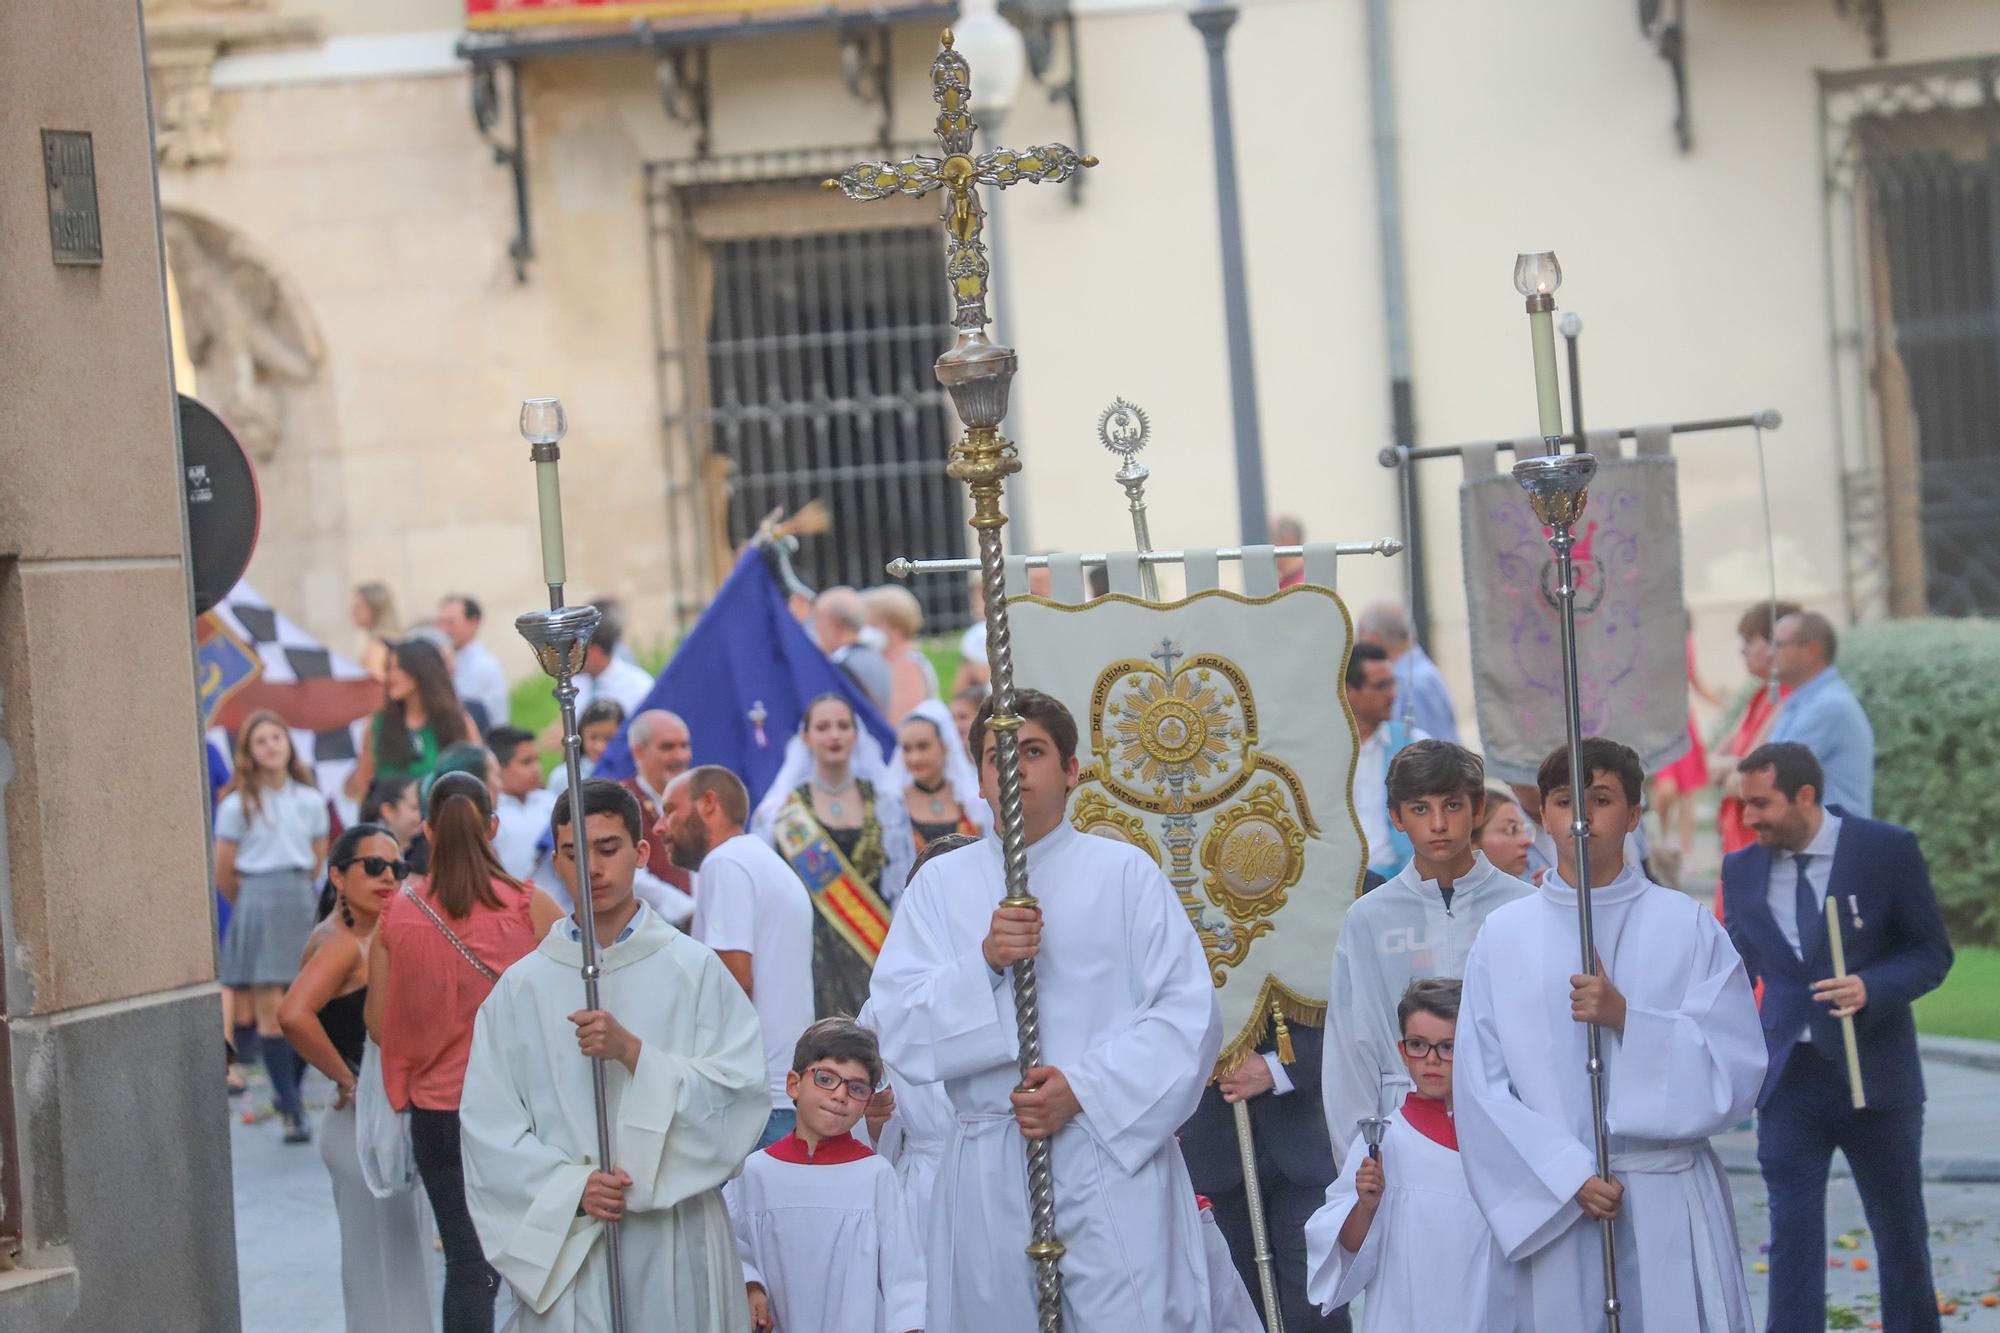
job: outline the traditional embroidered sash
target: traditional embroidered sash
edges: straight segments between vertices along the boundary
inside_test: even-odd
[[[804,883],[818,912],[843,940],[871,966],[875,963],[889,927],[891,910],[857,872],[798,795],[794,792],[780,809],[774,825],[777,849]]]

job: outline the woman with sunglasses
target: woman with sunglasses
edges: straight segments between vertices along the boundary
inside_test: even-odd
[[[283,997],[278,1016],[285,1035],[304,1059],[333,1082],[337,1096],[320,1122],[320,1151],[330,1176],[340,1230],[342,1287],[346,1327],[350,1333],[428,1333],[431,1327],[428,1219],[422,1196],[414,1189],[380,1200],[364,1181],[356,1134],[355,1092],[367,1039],[364,1022],[369,956],[384,905],[395,895],[407,872],[395,836],[381,825],[362,823],[345,828],[331,849],[327,882],[333,908],[309,936],[299,974]]]

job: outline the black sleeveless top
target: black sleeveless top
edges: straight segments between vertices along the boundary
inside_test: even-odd
[[[332,1044],[352,1071],[359,1072],[367,1036],[364,1013],[367,990],[365,986],[352,992],[330,999],[316,1014]]]

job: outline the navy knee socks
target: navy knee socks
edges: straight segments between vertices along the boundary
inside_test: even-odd
[[[303,1116],[299,1087],[302,1070],[300,1059],[284,1036],[261,1036],[259,1043],[262,1059],[272,1086],[274,1100],[280,1115],[290,1121],[302,1120]]]

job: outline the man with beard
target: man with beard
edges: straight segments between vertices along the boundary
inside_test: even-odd
[[[698,873],[690,935],[711,947],[749,996],[762,1026],[772,1110],[758,1149],[769,1145],[793,1131],[797,1114],[786,1090],[795,1037],[814,1022],[811,960],[813,907],[790,866],[765,841],[745,833],[750,801],[743,783],[726,768],[707,764],[687,771],[666,785],[658,829],[676,865]]]

